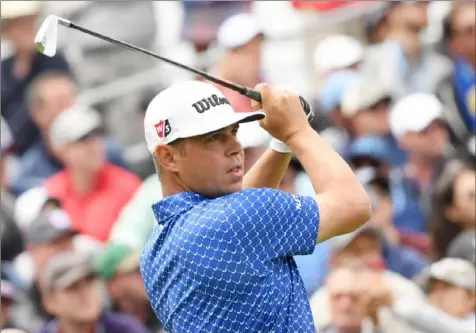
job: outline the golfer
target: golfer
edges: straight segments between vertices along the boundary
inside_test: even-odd
[[[281,332],[298,333],[315,332],[311,310],[303,283],[292,256],[312,254],[316,243],[356,229],[370,218],[370,205],[368,197],[348,166],[310,127],[297,95],[263,84],[256,87],[262,95],[262,104],[252,102],[254,113],[235,113],[225,98],[213,85],[197,81],[173,85],[156,96],[148,107],[144,122],[147,145],[153,157],[160,180],[164,198],[152,206],[159,227],[153,232],[141,258],[141,271],[152,307],[168,332],[180,333],[215,332]],[[277,140],[245,176],[243,170],[243,150],[236,136],[240,123],[256,121]],[[287,147],[297,156],[310,178],[316,193],[315,197],[306,197],[276,190],[292,156],[286,152]]]

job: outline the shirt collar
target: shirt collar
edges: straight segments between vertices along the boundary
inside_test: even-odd
[[[152,205],[152,207],[155,217],[159,224],[163,224],[170,218],[176,215],[178,215],[190,209],[194,206],[207,199],[207,197],[196,193],[190,192],[182,192],[177,194],[169,196],[159,201]]]

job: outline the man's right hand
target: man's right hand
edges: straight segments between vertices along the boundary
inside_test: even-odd
[[[252,101],[252,107],[254,111],[261,110],[267,115],[264,119],[259,121],[261,127],[267,131],[275,138],[285,143],[291,138],[301,131],[311,128],[298,96],[297,94],[288,90],[276,88],[266,83],[261,83],[254,88],[261,93],[262,103]]]

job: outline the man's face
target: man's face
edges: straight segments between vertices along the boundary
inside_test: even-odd
[[[189,190],[212,198],[229,194],[242,190],[244,152],[241,145],[237,139],[236,135],[238,130],[238,125],[233,125],[220,130],[207,134],[195,137],[185,139],[179,143],[177,147],[163,147],[164,149],[169,148],[170,156],[174,157],[169,161],[170,171],[174,172],[181,183]]]
[[[428,22],[428,1],[419,1],[414,3],[404,3],[399,4],[392,10],[390,15],[395,15],[394,19],[401,22],[398,24],[403,24],[407,28],[412,30],[418,32],[427,26]]]
[[[26,16],[8,20],[2,23],[2,37],[10,41],[14,45],[16,53],[29,54],[35,52],[35,45],[34,40],[36,33],[36,25],[37,15],[29,15],[31,16]]]
[[[465,318],[475,311],[475,301],[476,303],[475,293],[442,281],[435,280],[430,282],[429,299],[430,304],[449,314],[458,318]]]
[[[386,135],[390,133],[388,101],[383,101],[368,109],[360,111],[353,117],[352,121],[353,125],[361,135],[372,135],[381,136]]]
[[[42,82],[37,93],[40,97],[41,101],[38,105],[34,105],[31,111],[33,120],[43,131],[47,131],[55,117],[64,110],[70,107],[74,104],[76,96],[76,86],[72,79],[66,76],[51,78]]]
[[[449,46],[454,56],[463,57],[470,61],[476,57],[476,17],[475,2],[470,1],[462,6],[463,7],[456,12],[451,22],[452,36],[449,41]]]
[[[398,140],[401,147],[411,153],[414,153],[430,159],[438,158],[442,156],[446,147],[447,147],[449,140],[449,135],[448,131],[440,121],[433,121],[427,128],[420,132],[408,132],[403,137]]]
[[[88,174],[95,174],[99,172],[103,166],[106,158],[105,153],[105,148],[103,139],[98,135],[93,133],[76,142],[69,144],[64,148],[62,153],[63,159],[66,165],[71,168],[71,167],[82,171]]]
[[[64,319],[77,324],[83,323],[81,324],[93,323],[98,319],[101,313],[102,309],[101,293],[98,281],[93,278],[86,278],[77,282],[68,288],[63,290],[57,290],[45,295],[45,304],[47,309],[60,320]]]
[[[362,321],[366,315],[365,296],[363,286],[359,281],[359,274],[347,269],[339,269],[330,275],[327,285],[330,301],[330,306],[331,324],[339,331],[360,331]]]
[[[343,249],[335,256],[335,261],[337,264],[341,262],[356,260],[370,266],[377,266],[382,265],[383,259],[380,240],[374,234],[363,232],[356,237]]]
[[[135,317],[146,316],[148,315],[150,308],[148,296],[145,290],[143,280],[139,271],[122,274],[117,274],[112,280],[107,282],[107,289],[111,298],[120,311],[131,315]],[[145,320],[148,318],[142,318]]]

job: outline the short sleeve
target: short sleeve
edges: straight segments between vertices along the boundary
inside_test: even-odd
[[[315,247],[318,234],[319,222],[319,212],[317,203],[313,197],[303,196],[292,194],[278,190],[266,188],[259,189],[248,189],[233,195],[235,201],[230,205],[234,219],[238,220],[234,227],[240,239],[240,245],[262,254],[268,259],[272,259],[296,255],[307,255],[312,253]]]

